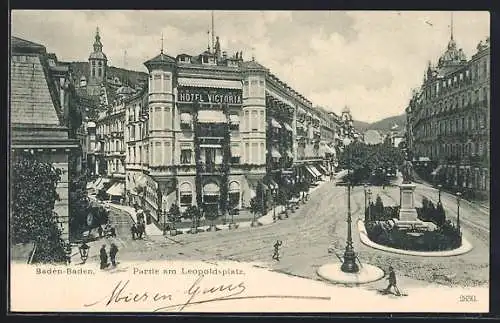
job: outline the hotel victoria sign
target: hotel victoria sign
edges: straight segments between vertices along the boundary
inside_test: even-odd
[[[242,104],[242,94],[241,90],[208,89],[194,88],[178,88],[178,102],[182,102],[191,103],[196,101],[205,103],[224,104]]]

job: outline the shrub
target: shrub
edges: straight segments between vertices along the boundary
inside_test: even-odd
[[[23,155],[13,162],[11,170],[11,210],[12,214],[10,223],[11,227],[10,236],[12,243],[23,243],[34,242],[37,248],[32,262],[52,263],[65,262],[66,258],[64,247],[64,242],[61,238],[61,231],[56,221],[56,215],[53,211],[55,202],[58,197],[56,187],[61,177],[61,171],[54,168],[51,164],[40,161],[30,155]]]
[[[400,230],[395,227],[391,228],[384,222],[374,222],[366,225],[367,234],[369,239],[376,243],[390,247],[404,250],[421,251],[439,251],[457,249],[461,244],[461,236],[456,228],[454,228],[450,223],[446,224],[441,228],[435,231],[421,232],[420,236],[409,235],[408,232]]]

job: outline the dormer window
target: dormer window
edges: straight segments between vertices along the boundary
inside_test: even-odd
[[[204,64],[208,64],[209,62],[209,61],[207,56],[203,56],[202,59],[202,63]]]

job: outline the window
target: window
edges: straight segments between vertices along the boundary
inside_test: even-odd
[[[208,62],[208,57],[207,56],[203,56],[202,59],[202,63],[204,64],[208,64],[209,60]]]
[[[154,159],[155,165],[161,165],[162,161],[161,154],[162,153],[161,144],[160,142],[156,142],[155,144]]]
[[[250,123],[251,127],[251,131],[258,131],[258,121],[257,119],[258,115],[256,110],[252,110],[251,118]]]
[[[165,73],[163,74],[164,78],[164,86],[163,91],[169,93],[171,93],[172,92],[171,87],[171,75],[169,73]]]
[[[239,164],[240,162],[240,148],[239,144],[234,144],[232,145],[231,146],[231,164]]]
[[[164,142],[164,146],[165,164],[167,165],[171,165],[172,161],[172,152],[170,144],[170,142]]]
[[[180,155],[181,161],[180,159],[181,164],[190,164],[192,159],[192,150],[189,148],[181,148],[181,157]]]
[[[246,143],[245,146],[245,158],[247,163],[251,163],[250,152],[250,147],[249,143]]]
[[[257,143],[252,143],[251,150],[251,159],[253,164],[255,164],[259,162],[258,145]]]
[[[245,124],[244,129],[247,131],[251,130],[250,129],[250,122],[249,111],[247,111],[249,110],[245,111],[245,116],[244,120]]]
[[[157,107],[155,108],[153,124],[153,129],[158,130],[160,130],[161,126],[161,122],[162,120],[161,115],[162,109],[161,107]]]
[[[182,207],[186,207],[191,205],[192,203],[192,188],[190,183],[185,182],[180,185],[180,206]]]
[[[261,131],[265,131],[265,120],[264,111],[262,110],[261,109],[260,114],[259,127]]]
[[[96,65],[96,61],[92,61],[92,66],[95,67]]]
[[[157,93],[162,91],[161,84],[161,75],[154,75],[153,80],[152,92],[156,92]]]
[[[98,77],[101,77],[102,75],[102,68],[99,68],[98,71]]]
[[[261,164],[265,164],[265,150],[264,143],[260,143],[260,150],[259,154],[260,158],[260,162]]]

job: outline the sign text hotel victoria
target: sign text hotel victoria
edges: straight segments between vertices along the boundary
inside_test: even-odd
[[[221,104],[242,104],[242,97],[241,93],[236,92],[218,91],[202,91],[204,90],[195,91],[191,89],[188,90],[184,89],[178,89],[178,102],[199,102]]]

